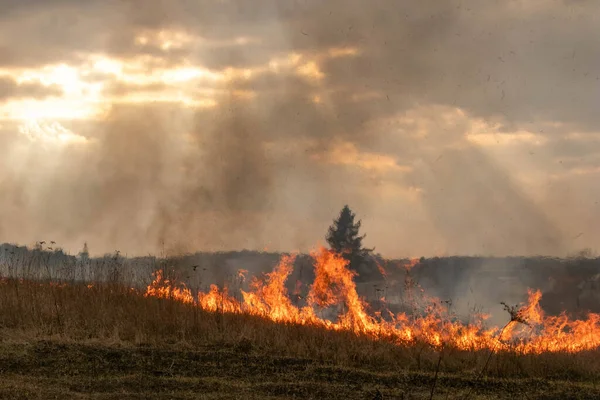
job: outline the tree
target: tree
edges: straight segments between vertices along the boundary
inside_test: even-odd
[[[329,228],[326,239],[332,250],[341,255],[349,262],[349,267],[357,272],[363,265],[369,264],[369,255],[375,249],[369,249],[363,248],[362,241],[366,235],[359,236],[359,230],[361,226],[361,220],[355,222],[355,215],[346,204],[341,211],[339,216]]]

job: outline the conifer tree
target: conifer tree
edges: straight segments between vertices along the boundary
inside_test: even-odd
[[[339,216],[329,228],[326,239],[330,246],[331,250],[343,256],[349,263],[350,268],[357,271],[361,265],[367,263],[367,257],[374,249],[363,249],[362,241],[366,235],[359,236],[359,232],[361,225],[361,220],[355,221],[355,215],[346,204],[341,211]]]

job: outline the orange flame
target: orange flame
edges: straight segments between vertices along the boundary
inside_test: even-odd
[[[239,303],[233,298],[229,296],[227,285],[221,292],[217,286],[213,284],[210,287],[210,291],[207,293],[198,293],[198,304],[204,309],[208,311],[218,311],[232,313],[241,311]]]
[[[208,293],[199,292],[195,300],[187,286],[163,278],[163,271],[154,272],[154,281],[148,286],[145,295],[176,300],[185,303],[194,304],[208,311],[251,314],[279,322],[314,325],[333,330],[344,330],[378,339],[384,339],[403,345],[419,342],[424,342],[435,348],[448,346],[464,350],[497,349],[526,353],[557,352],[576,352],[600,348],[600,314],[589,314],[586,320],[570,320],[565,314],[555,317],[546,317],[539,305],[542,292],[529,290],[529,301],[516,312],[504,329],[486,328],[484,322],[490,315],[477,315],[473,323],[463,323],[452,319],[448,307],[436,299],[430,299],[424,313],[394,315],[389,311],[386,319],[379,313],[369,314],[367,304],[358,294],[353,279],[356,274],[347,267],[348,262],[338,255],[322,248],[311,254],[314,259],[315,279],[309,290],[304,308],[294,305],[288,294],[285,284],[293,269],[294,256],[283,256],[273,271],[264,275],[264,279],[252,279],[249,292],[241,291],[243,300],[239,301],[230,295],[226,286],[222,290],[212,284]],[[339,314],[335,322],[318,315],[325,309],[335,309]],[[408,265],[413,266],[419,261],[413,261]]]
[[[171,299],[190,304],[190,303],[194,303],[194,298],[192,295],[190,290],[183,284],[177,284],[163,277],[163,270],[159,270],[153,273],[155,280],[148,286],[146,291],[145,296],[150,297],[148,296]]]
[[[403,266],[408,272],[420,262],[419,258],[414,257],[416,258],[411,258],[406,264],[405,262]]]
[[[381,275],[385,278],[387,278],[387,273],[383,266],[382,266],[378,263],[377,262],[377,267]]]

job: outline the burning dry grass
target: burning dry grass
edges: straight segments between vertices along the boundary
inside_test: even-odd
[[[213,285],[208,293],[199,292],[196,298],[186,286],[165,278],[162,271],[156,271],[154,281],[147,287],[146,296],[172,299],[187,304],[193,304],[205,310],[255,315],[274,321],[314,326],[337,331],[347,331],[375,339],[388,341],[403,346],[412,345],[416,342],[423,342],[437,349],[447,346],[461,350],[502,350],[523,353],[566,352],[573,353],[598,349],[600,345],[600,314],[589,313],[585,320],[571,320],[564,314],[557,317],[546,317],[539,304],[541,291],[529,290],[529,302],[522,307],[504,305],[510,316],[509,322],[502,328],[485,326],[486,315],[479,315],[469,324],[453,321],[448,309],[438,299],[430,299],[422,315],[395,314],[388,312],[386,316],[369,314],[367,305],[359,296],[353,279],[355,274],[348,269],[345,260],[329,251],[322,249],[312,254],[315,260],[315,279],[310,288],[304,306],[294,305],[288,294],[285,283],[292,271],[294,258],[290,256],[283,256],[278,266],[262,280],[254,279],[249,292],[242,291],[243,300],[239,301],[228,293],[227,286],[221,290]],[[333,307],[342,310],[334,321],[319,316],[316,310],[325,310]]]
[[[167,395],[177,398],[196,398],[198,391],[214,398],[237,398],[242,391],[250,398],[285,398],[294,395],[300,398],[372,398],[377,388],[387,397],[421,393],[416,398],[427,398],[439,357],[439,350],[424,342],[415,342],[410,346],[403,346],[346,331],[335,331],[313,326],[274,322],[253,315],[207,311],[193,305],[167,299],[145,297],[129,288],[113,285],[55,284],[5,279],[0,286],[0,369],[3,373],[0,396],[28,398],[65,397],[81,396],[87,393],[114,393],[113,398],[156,398]],[[492,356],[483,381],[479,377],[490,351],[464,351],[449,347],[444,350],[436,392],[443,398],[461,398],[474,386],[473,398],[522,397],[522,393],[561,393],[580,392],[579,398],[591,398],[600,369],[599,352],[524,354],[500,351]]]
[[[173,372],[173,368],[185,369],[188,362],[195,365],[186,354],[200,354],[212,369],[216,361],[222,370],[209,379],[228,379],[242,386],[227,388],[232,395],[238,390],[253,392],[261,381],[248,383],[244,374],[249,365],[264,370],[283,359],[295,360],[303,367],[283,366],[278,370],[288,386],[275,385],[259,396],[288,396],[294,394],[300,397],[363,398],[377,387],[386,395],[417,392],[428,398],[430,388],[436,382],[436,393],[459,399],[473,389],[472,398],[491,395],[495,398],[499,389],[509,397],[523,397],[521,392],[531,395],[536,379],[552,380],[556,392],[578,390],[583,398],[596,390],[595,383],[600,374],[600,354],[597,335],[598,321],[594,315],[584,321],[571,321],[565,316],[546,318],[537,304],[539,293],[532,290],[530,301],[525,307],[507,307],[511,320],[504,329],[489,329],[477,324],[465,325],[450,319],[439,305],[415,316],[397,315],[384,317],[367,314],[367,307],[359,297],[352,281],[352,274],[335,255],[322,250],[316,257],[316,278],[303,306],[296,305],[287,295],[284,283],[291,270],[292,258],[285,257],[276,269],[263,280],[255,280],[239,299],[213,285],[207,293],[194,294],[182,284],[168,279],[159,270],[146,292],[115,284],[60,283],[7,279],[0,280],[0,328],[3,351],[14,351],[14,339],[25,340],[32,349],[40,339],[53,339],[46,345],[53,349],[60,343],[66,353],[75,352],[114,351],[123,352],[115,362],[120,365],[122,357],[139,357],[152,364],[155,358],[139,349],[152,349],[151,353],[161,354],[162,349],[171,348],[174,360],[170,367],[161,364],[161,377],[168,388],[181,378],[183,387],[188,388],[189,382]],[[0,370],[9,371],[15,368],[11,385],[24,376],[28,363],[15,360],[15,354],[0,357]],[[320,309],[333,306],[342,310],[340,318],[332,321],[319,316]],[[345,385],[356,384],[360,389],[345,390],[331,386],[319,395],[315,386],[339,385],[343,381]],[[223,364],[222,357],[230,357],[239,370]],[[79,368],[93,375],[87,362],[82,360]],[[561,380],[581,383],[567,388],[562,386]],[[303,386],[299,392],[285,392],[295,385]],[[57,358],[55,354],[46,352],[41,357]],[[101,363],[113,363],[100,354]],[[243,381],[252,386],[243,388]]]

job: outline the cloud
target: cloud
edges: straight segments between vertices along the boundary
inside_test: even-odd
[[[71,244],[94,239],[105,249],[118,247],[150,252],[165,240],[185,249],[259,247],[287,249],[315,243],[343,203],[350,203],[375,231],[369,238],[387,243],[380,250],[395,255],[445,247],[448,252],[505,254],[567,251],[563,228],[572,215],[568,207],[556,208],[544,186],[560,170],[556,160],[563,159],[571,171],[595,171],[597,142],[565,135],[598,132],[599,46],[596,23],[600,7],[592,2],[547,2],[413,1],[376,0],[366,7],[362,1],[172,1],[91,1],[4,1],[0,9],[0,63],[15,76],[26,73],[32,78],[17,89],[34,92],[48,83],[58,84],[63,96],[51,101],[10,100],[0,111],[5,120],[17,121],[12,145],[2,151],[11,158],[31,159],[31,164],[17,163],[5,174],[1,184],[14,190],[1,209],[19,241],[50,232]],[[53,150],[53,156],[19,137],[19,125],[42,119],[48,127],[56,122],[86,143]],[[577,204],[576,193],[589,194],[582,180],[573,180],[571,206]],[[17,224],[15,214],[30,223]],[[14,85],[4,92],[18,93]],[[393,236],[407,243],[394,243]]]
[[[314,155],[313,159],[327,164],[352,166],[380,175],[388,173],[398,173],[411,171],[412,167],[399,165],[397,161],[388,155],[365,152],[360,152],[355,145],[348,143],[341,143],[332,147],[328,153]]]
[[[46,86],[33,83],[24,83],[20,84],[10,77],[4,77],[0,76],[0,101],[5,101],[15,99],[24,99],[28,98],[41,99],[52,96],[59,96],[63,93],[58,86]]]
[[[175,64],[190,60],[211,69],[254,67],[265,64],[276,55],[293,50],[300,53],[317,53],[350,46],[360,50],[360,55],[351,59],[332,58],[321,63],[310,61],[299,68],[306,72],[319,66],[319,73],[327,77],[329,87],[341,86],[352,92],[368,90],[385,92],[395,104],[389,109],[410,108],[417,102],[432,102],[460,107],[477,116],[502,118],[507,126],[534,121],[557,120],[587,129],[598,123],[593,104],[597,103],[600,91],[591,89],[600,84],[594,71],[598,70],[598,38],[594,16],[600,12],[594,3],[535,3],[535,7],[525,2],[500,3],[423,1],[406,3],[401,6],[390,0],[377,1],[366,10],[360,1],[306,2],[301,5],[290,2],[259,1],[250,6],[239,2],[183,1],[162,2],[157,0],[147,7],[135,7],[135,2],[89,2],[57,1],[38,4],[27,2],[9,7],[10,23],[2,23],[7,31],[14,31],[18,24],[26,33],[19,43],[7,42],[5,54],[14,54],[13,61],[33,59],[46,62],[72,59],[92,49],[117,57],[145,54],[155,56]],[[54,25],[40,24],[40,20],[52,16],[58,21]],[[376,113],[385,112],[384,108],[378,107]]]

